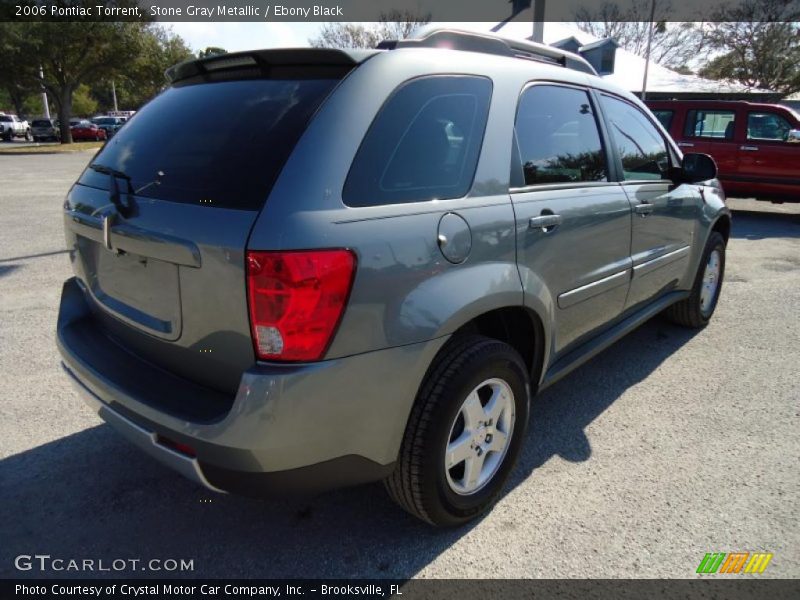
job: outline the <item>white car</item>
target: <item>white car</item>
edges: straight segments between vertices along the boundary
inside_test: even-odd
[[[28,141],[32,140],[32,135],[30,127],[27,121],[19,119],[16,115],[0,114],[0,137],[7,141],[12,141],[14,137],[23,137]]]

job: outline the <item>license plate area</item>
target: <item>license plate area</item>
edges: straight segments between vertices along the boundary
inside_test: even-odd
[[[98,307],[130,325],[153,335],[169,341],[177,340],[181,333],[180,288],[178,266],[171,263],[131,253],[108,250],[100,244],[88,238],[77,236],[78,253],[86,279],[86,284]]]

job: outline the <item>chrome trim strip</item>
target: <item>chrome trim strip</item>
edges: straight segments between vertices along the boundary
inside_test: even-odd
[[[640,264],[633,267],[633,278],[641,277],[655,270],[682,258],[689,255],[691,249],[689,245],[683,247]]]
[[[62,367],[75,387],[88,405],[105,421],[128,440],[154,458],[189,479],[217,493],[227,493],[208,482],[200,467],[198,460],[179,453],[158,443],[156,433],[148,430],[135,423],[104,402],[82,383],[66,364],[62,363]]]
[[[625,270],[575,289],[563,293],[558,296],[558,306],[563,309],[570,307],[583,301],[627,283],[630,279],[630,269]]]

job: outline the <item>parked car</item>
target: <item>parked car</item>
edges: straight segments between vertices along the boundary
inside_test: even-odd
[[[125,118],[110,116],[104,116],[102,117],[96,117],[91,121],[97,126],[105,131],[108,139],[109,139],[122,127],[125,122]]]
[[[87,120],[83,120],[69,127],[74,141],[97,141],[106,140],[107,138],[106,132],[95,124]]]
[[[719,170],[719,177],[727,195],[750,197],[778,202],[800,202],[800,116],[786,106],[739,101],[694,101],[652,101],[647,104],[680,146],[687,151],[707,153],[715,159]]]
[[[43,118],[41,119],[36,119],[31,122],[31,130],[34,141],[45,141],[47,140],[60,141],[61,135],[58,121],[51,118]]]
[[[12,141],[16,137],[22,137],[29,141],[32,140],[32,136],[30,127],[27,121],[21,119],[15,115],[4,114],[0,114],[0,137],[6,141]]]
[[[495,502],[517,460],[527,431],[531,397],[661,311],[683,326],[704,327],[714,313],[723,279],[730,218],[709,156],[682,153],[640,100],[599,77],[584,59],[546,46],[435,28],[376,50],[286,49],[236,53],[186,62],[167,70],[173,85],[149,103],[96,155],[67,195],[63,218],[75,276],[63,285],[56,339],[69,377],[98,414],[139,447],[210,490],[252,494],[308,492],[382,479],[397,504],[429,523],[451,526],[475,518]],[[225,129],[197,127],[210,114],[228,114]]]

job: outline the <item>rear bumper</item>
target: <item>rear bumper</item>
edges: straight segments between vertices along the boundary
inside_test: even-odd
[[[447,338],[306,365],[257,364],[244,372],[237,393],[233,399],[161,370],[122,349],[99,328],[75,279],[64,283],[56,339],[65,369],[88,404],[107,422],[143,450],[189,478],[213,490],[252,494],[312,492],[377,480],[391,473],[413,400],[428,366]],[[189,456],[160,443],[164,439],[191,446],[197,457]]]

